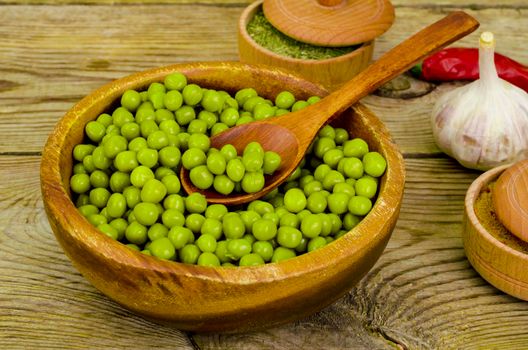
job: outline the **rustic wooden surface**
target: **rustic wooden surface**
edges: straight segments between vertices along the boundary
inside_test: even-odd
[[[0,253],[0,349],[54,348],[133,349],[167,348],[196,349],[291,349],[528,349],[528,305],[493,288],[472,269],[465,256],[460,235],[464,195],[469,185],[480,173],[465,169],[441,153],[434,144],[429,125],[429,114],[436,97],[456,84],[444,84],[423,97],[406,100],[369,96],[362,100],[388,125],[406,160],[407,182],[400,218],[386,250],[372,270],[348,295],[316,315],[290,325],[258,332],[234,335],[188,334],[147,321],[130,313],[98,292],[73,268],[54,239],[42,207],[38,174],[40,152],[47,136],[58,119],[79,99],[104,83],[136,71],[177,62],[237,59],[236,24],[241,11],[251,1],[209,0],[196,1],[142,0],[133,1],[99,0],[11,0],[0,5]],[[475,46],[479,32],[489,30],[496,34],[498,51],[528,64],[528,51],[524,49],[528,38],[528,5],[525,0],[494,1],[416,0],[394,0],[396,20],[392,28],[377,41],[375,58],[420,28],[438,19],[451,9],[465,9],[482,23],[481,30],[458,43],[465,46]]]

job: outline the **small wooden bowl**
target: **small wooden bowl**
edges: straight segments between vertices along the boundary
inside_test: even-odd
[[[505,165],[489,170],[477,178],[468,189],[465,199],[464,225],[462,235],[465,251],[469,261],[478,273],[492,285],[504,292],[520,299],[528,300],[528,254],[514,248],[514,244],[509,240],[500,241],[485,228],[479,220],[475,212],[475,204],[479,195],[484,188],[498,178],[510,165]],[[513,235],[511,239],[517,239]]]
[[[375,263],[385,248],[398,217],[404,185],[404,163],[385,126],[367,109],[359,104],[342,115],[333,125],[344,127],[355,136],[364,138],[374,150],[381,152],[388,162],[387,172],[381,178],[379,196],[372,210],[359,225],[341,238],[316,251],[288,260],[256,267],[219,268],[203,267],[162,260],[136,252],[100,232],[79,213],[72,202],[69,190],[69,180],[72,170],[72,151],[74,146],[82,141],[84,125],[111,107],[125,90],[146,88],[153,81],[162,81],[167,74],[178,71],[187,75],[189,81],[205,87],[221,89],[232,92],[244,87],[255,87],[261,95],[271,98],[286,88],[301,98],[328,94],[320,86],[273,68],[266,68],[232,62],[175,65],[142,72],[112,82],[90,94],[73,107],[57,124],[44,149],[41,164],[41,186],[44,203],[51,227],[64,250],[75,266],[92,284],[109,297],[134,312],[184,330],[199,331],[243,331],[272,326],[301,318],[323,308],[343,295],[357,283]]]
[[[263,64],[282,68],[296,73],[311,81],[317,82],[331,91],[336,89],[355,76],[370,64],[372,58],[374,47],[374,40],[364,43],[358,48],[350,53],[333,58],[320,60],[312,60],[298,59],[279,55],[263,47],[255,42],[247,32],[247,26],[256,13],[261,10],[263,1],[258,1],[253,3],[244,10],[239,20],[238,37],[239,57],[241,62],[253,64]]]

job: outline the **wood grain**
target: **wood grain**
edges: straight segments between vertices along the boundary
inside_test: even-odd
[[[58,119],[77,101],[94,89],[111,80],[136,71],[177,62],[237,59],[236,25],[239,15],[252,0],[203,0],[199,2],[188,0],[10,0],[0,5],[0,70],[0,272],[0,349],[65,348],[89,348],[276,349],[293,348],[340,349],[527,349],[528,305],[493,288],[471,268],[464,254],[461,237],[463,201],[466,190],[479,173],[467,170],[441,154],[434,144],[429,125],[429,113],[437,96],[454,85],[444,83],[430,94],[416,99],[400,100],[371,96],[362,99],[387,125],[406,158],[407,180],[400,218],[387,248],[378,263],[353,291],[316,315],[293,324],[260,332],[235,335],[189,335],[145,320],[128,312],[102,295],[77,273],[53,238],[42,207],[38,180],[39,154],[47,136]],[[528,64],[527,38],[528,6],[525,0],[483,1],[427,0],[392,0],[397,10],[394,25],[376,43],[374,59],[420,28],[438,19],[454,8],[464,8],[481,22],[481,29],[493,31],[497,39],[497,51]],[[460,41],[460,45],[476,46],[478,32]]]

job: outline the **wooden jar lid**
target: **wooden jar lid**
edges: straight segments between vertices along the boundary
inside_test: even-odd
[[[333,47],[355,45],[371,41],[389,29],[394,20],[394,9],[389,0],[263,0],[263,10],[266,17],[275,28],[287,35],[299,41],[315,45]]]
[[[524,241],[528,241],[528,159],[517,163],[510,167],[500,176],[495,185],[493,193],[493,203],[495,211],[500,222],[513,234]]]

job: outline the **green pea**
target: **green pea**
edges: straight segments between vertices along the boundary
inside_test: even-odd
[[[161,180],[166,176],[170,175],[174,175],[176,174],[174,170],[173,169],[161,166],[159,166],[156,170],[154,174],[156,179]]]
[[[315,180],[319,181],[322,183],[327,174],[332,171],[332,169],[329,165],[325,164],[319,164],[321,165],[317,166],[314,172],[314,176]]]
[[[296,256],[296,252],[292,249],[280,246],[275,249],[272,257],[271,262],[276,263],[285,260],[293,258]]]
[[[163,237],[167,237],[169,229],[164,225],[160,223],[155,223],[148,229],[147,234],[148,237],[150,241],[155,241],[155,240]]]
[[[183,89],[182,93],[183,99],[185,103],[186,104],[190,106],[194,106],[198,104],[202,99],[203,95],[203,91],[201,87],[195,84],[187,84]]]
[[[110,192],[105,188],[94,188],[96,189],[92,189],[89,193],[90,202],[94,205],[99,208],[104,208],[106,205],[110,196]]]
[[[241,181],[244,177],[246,170],[242,162],[239,158],[235,158],[228,161],[226,167],[226,173],[227,175],[232,181],[237,182]]]
[[[331,125],[326,125],[318,132],[318,136],[320,137],[324,137],[329,138],[334,140],[336,135],[335,130]]]
[[[179,163],[181,158],[181,154],[180,150],[176,147],[172,146],[166,146],[159,150],[158,157],[160,162],[162,166],[172,168],[177,167]]]
[[[253,223],[252,228],[252,232],[254,236],[257,240],[265,241],[273,239],[277,233],[277,228],[276,224],[272,221],[267,219],[258,219]]]
[[[196,264],[200,255],[202,254],[197,246],[193,244],[188,244],[182,248],[181,249],[179,253],[181,261],[184,263],[191,264]]]
[[[363,164],[365,172],[369,175],[376,177],[380,177],[385,171],[387,165],[386,161],[380,153],[376,152],[367,152],[363,157]]]
[[[154,149],[147,148],[143,148],[138,151],[136,156],[138,161],[140,164],[149,168],[153,168],[158,162],[159,156],[158,152]]]
[[[349,139],[349,135],[347,130],[343,128],[335,128],[335,137],[334,139],[337,145],[339,145],[343,144]]]
[[[215,237],[213,235],[207,234],[202,234],[196,241],[195,243],[199,249],[203,252],[207,252],[212,253],[216,250],[217,241]]]
[[[260,104],[257,104],[253,109],[253,116],[255,120],[262,120],[271,117],[273,117],[277,108],[264,103]]]
[[[227,248],[229,256],[233,258],[234,260],[238,260],[245,255],[250,254],[252,249],[252,243],[247,240],[242,238],[237,238],[239,239],[233,239],[229,240],[227,244]]]
[[[168,238],[176,249],[180,249],[184,248],[188,244],[194,242],[194,235],[192,231],[188,228],[180,226],[174,226],[169,230],[168,234]]]
[[[182,212],[179,210],[175,208],[169,208],[165,210],[164,210],[161,216],[163,225],[164,225],[169,228],[172,228],[176,226],[184,226],[185,224],[185,218]]]
[[[128,224],[126,220],[122,218],[117,218],[112,220],[109,224],[116,230],[117,234],[117,240],[122,240],[125,234],[126,229],[128,226]]]
[[[116,169],[122,172],[130,172],[138,166],[138,160],[137,162],[136,152],[132,151],[125,151],[118,153],[114,160],[114,165]]]
[[[307,101],[309,104],[313,104],[316,103],[322,99],[318,96],[312,96],[308,98]]]
[[[343,151],[339,149],[330,149],[332,150],[328,150],[323,156],[323,159],[324,163],[329,165],[329,166],[334,169],[338,167],[337,166],[339,162],[344,156]]]
[[[239,266],[254,266],[263,265],[265,262],[263,258],[258,254],[252,253],[240,257]]]
[[[211,128],[211,136],[213,136],[222,132],[230,128],[225,124],[220,122],[217,123],[215,123]]]
[[[354,186],[351,185],[345,182],[341,183],[339,183],[335,185],[333,189],[333,193],[344,193],[348,195],[349,197],[354,196],[356,191],[355,192]]]
[[[255,171],[257,172],[246,172],[243,177],[242,180],[241,185],[244,192],[249,193],[255,193],[259,191],[263,188],[264,188],[265,183],[265,179],[263,173],[261,172]]]
[[[145,138],[139,136],[131,140],[128,145],[129,150],[139,153],[140,150],[144,148],[148,148],[147,143]]]
[[[159,129],[163,131],[168,135],[176,135],[180,133],[181,129],[178,123],[174,120],[163,120],[159,125]]]
[[[94,150],[96,146],[88,144],[79,144],[74,147],[73,151],[73,155],[74,159],[80,162],[82,162],[86,156],[91,155]]]
[[[131,112],[124,107],[119,107],[112,113],[113,125],[118,129],[119,129],[125,124],[134,121],[134,117]],[[109,127],[108,125],[107,130],[108,132],[110,125]]]
[[[131,184],[139,188],[142,188],[148,181],[153,179],[155,178],[154,174],[150,168],[146,166],[142,165],[137,167],[131,172],[130,176],[130,180]]]
[[[191,169],[189,173],[189,177],[194,186],[200,189],[206,189],[210,188],[213,184],[214,180],[214,176],[205,165],[199,165]]]
[[[365,197],[371,199],[376,195],[377,189],[377,182],[372,178],[368,176],[365,176],[358,179],[357,180],[354,186],[355,191],[356,195]]]
[[[90,190],[91,186],[90,180],[90,176],[86,174],[74,174],[70,179],[70,188],[71,188],[73,192],[80,194],[80,193],[84,193]]]
[[[207,201],[205,196],[200,193],[196,192],[195,192],[186,197],[185,200],[185,206],[187,210],[191,213],[204,213],[207,207]]]
[[[224,215],[228,212],[228,210],[226,206],[222,204],[212,204],[207,207],[207,208],[205,212],[205,217],[214,219],[221,220]]]
[[[325,153],[330,150],[336,148],[336,145],[334,139],[329,137],[321,137],[315,142],[314,147],[314,151],[315,155],[321,159],[323,159]]]
[[[352,196],[348,204],[348,209],[351,214],[359,216],[363,216],[367,214],[370,210],[372,208],[372,204],[371,200],[365,197],[361,196]]]
[[[310,252],[323,247],[328,243],[324,237],[316,237],[309,240],[307,247],[308,252]]]
[[[329,191],[332,191],[334,186],[339,183],[344,183],[345,179],[343,175],[339,172],[335,170],[331,170],[324,178],[322,182],[323,186],[323,188]]]
[[[120,135],[112,135],[104,142],[103,147],[104,154],[107,158],[111,159],[115,158],[119,153],[126,150],[128,145],[126,138]]]
[[[78,209],[83,216],[86,217],[91,216],[89,215],[99,214],[99,208],[92,204],[87,204],[79,207],[78,208]]]
[[[171,174],[163,177],[161,180],[167,190],[167,194],[176,194],[180,192],[181,188],[181,184],[179,179],[177,175]]]
[[[170,240],[166,237],[162,237],[155,240],[153,240],[149,247],[149,251],[150,251],[152,255],[158,258],[167,260],[171,260],[175,259],[176,253],[175,247]]]
[[[309,196],[314,193],[323,190],[323,186],[321,182],[317,180],[315,180],[310,182],[303,187],[303,190],[306,196]]]
[[[301,231],[295,228],[286,226],[284,227],[280,227],[277,232],[277,242],[282,246],[288,248],[295,248],[301,242],[302,236]]]
[[[217,240],[221,238],[222,236],[222,222],[218,219],[210,218],[206,218],[201,227],[200,233],[203,235],[209,235],[213,237]]]
[[[127,204],[126,199],[124,195],[120,193],[115,193],[111,194],[108,200],[106,208],[107,208],[107,212],[110,217],[117,218],[122,217],[127,209]]]
[[[98,169],[105,170],[109,168],[112,164],[112,160],[105,155],[104,148],[101,146],[95,148],[91,156],[93,164],[94,167]],[[83,159],[83,165],[88,169],[86,165]],[[88,158],[90,156],[88,156],[84,158]]]
[[[218,152],[211,154],[207,157],[207,162],[206,160],[207,167],[212,174],[219,175],[223,175],[226,170],[226,164],[227,166],[226,160],[221,152]]]
[[[145,226],[149,226],[154,224],[157,220],[159,216],[159,212],[157,207],[154,203],[148,202],[140,202],[134,206],[133,211],[135,217],[137,222]]]
[[[235,98],[239,105],[244,105],[244,104],[249,98],[257,96],[257,92],[252,88],[245,88],[240,90],[235,94]]]
[[[206,122],[202,120],[197,119],[193,119],[188,125],[187,128],[187,132],[191,134],[200,134],[204,135],[207,131],[208,127]]]
[[[240,217],[237,213],[230,213],[225,215],[222,219],[222,228],[225,236],[229,239],[235,239],[242,238],[246,232],[246,228],[244,223]]]
[[[125,232],[125,238],[131,243],[135,244],[140,245],[144,244],[147,240],[147,228],[143,225],[137,221],[133,221],[135,222],[130,223],[127,228]]]
[[[217,112],[221,110],[224,104],[224,100],[225,100],[224,96],[218,92],[214,90],[207,90],[203,95],[201,102],[202,107],[207,111],[212,112]]]
[[[275,101],[275,105],[280,108],[287,110],[291,108],[295,102],[295,97],[291,92],[287,91],[282,91],[276,96]]]
[[[179,72],[175,72],[166,76],[164,80],[164,84],[167,90],[176,90],[181,91],[187,84],[187,79],[185,75]]]
[[[116,229],[114,228],[109,224],[105,223],[106,224],[101,224],[96,227],[106,235],[111,238],[115,240],[117,240],[118,236],[118,233]]]
[[[219,193],[226,195],[232,193],[235,188],[235,184],[228,176],[224,175],[218,175],[214,177],[213,184],[214,189]]]
[[[163,207],[166,209],[170,209],[172,208],[176,209],[182,213],[184,213],[185,209],[185,206],[183,197],[178,194],[170,194],[164,199],[163,203]]]
[[[265,174],[270,175],[274,173],[280,166],[281,164],[281,158],[279,154],[275,152],[271,151],[266,151],[264,155],[263,164],[264,175]]]
[[[220,115],[220,121],[226,125],[230,127],[235,126],[240,116],[238,110],[234,108],[229,107],[229,108],[224,109]]]
[[[98,122],[102,124],[106,127],[107,127],[113,123],[113,119],[112,116],[106,113],[101,113],[96,120]]]
[[[176,90],[172,90],[163,95],[163,103],[166,108],[171,111],[175,111],[181,107],[183,103],[183,97],[181,93]]]
[[[307,199],[303,191],[297,188],[293,188],[288,190],[285,194],[284,199],[284,203],[286,207],[290,212],[297,213],[306,208],[307,203]]]
[[[343,150],[345,157],[351,157],[362,158],[369,150],[368,144],[362,139],[360,138],[354,138],[343,143]]]
[[[258,254],[265,262],[269,262],[272,258],[274,250],[272,245],[270,242],[266,241],[257,241],[252,244],[252,251],[254,254]]]
[[[85,127],[85,132],[89,139],[94,142],[98,142],[102,140],[103,136],[105,136],[106,132],[106,127],[102,124],[96,121],[89,121]]]
[[[321,234],[322,230],[322,221],[320,217],[318,215],[314,214],[308,214],[302,219],[301,226],[301,230],[304,236],[309,238],[313,238],[318,236]]]
[[[258,212],[247,210],[249,211],[243,211],[239,212],[240,218],[244,224],[246,232],[251,232],[254,222],[255,222],[262,217],[257,213]]]
[[[121,192],[127,187],[131,184],[129,174],[123,172],[117,171],[110,176],[109,183],[110,189],[114,192]]]
[[[211,252],[204,252],[199,255],[197,262],[197,265],[202,266],[212,266],[210,267],[220,266],[220,261],[218,257],[214,254]]]
[[[227,248],[227,241],[223,240],[217,242],[216,251],[215,249],[214,255],[218,257],[219,261],[222,263],[226,263],[230,261],[229,254]]]
[[[189,170],[200,165],[202,165],[206,164],[207,157],[205,153],[202,149],[196,148],[189,148],[183,153],[181,161],[182,161],[182,164],[185,168]]]

